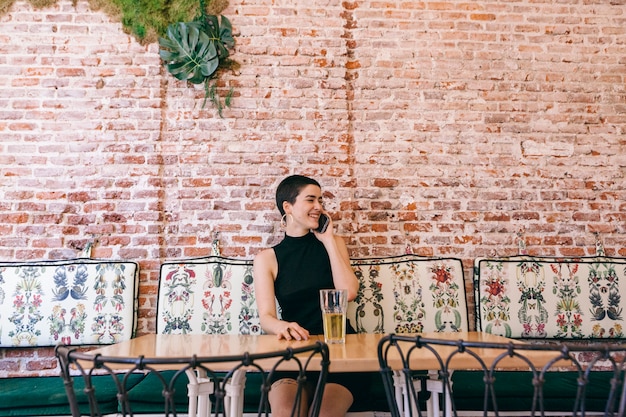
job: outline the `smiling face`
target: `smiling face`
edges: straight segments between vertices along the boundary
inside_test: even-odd
[[[322,195],[320,187],[310,184],[302,188],[300,192],[297,196],[293,204],[286,201],[282,204],[285,212],[291,215],[293,219],[293,224],[287,224],[292,227],[292,231],[296,229],[306,233],[310,229],[314,229],[318,227],[320,215],[323,211]]]

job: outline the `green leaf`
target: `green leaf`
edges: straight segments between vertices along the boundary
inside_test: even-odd
[[[165,63],[168,70],[175,78],[197,84],[203,83],[206,77],[211,76],[216,70],[219,64],[219,58],[216,46],[216,41],[208,36],[199,22],[178,22],[167,27],[167,38],[159,38],[160,49],[159,54]]]
[[[220,32],[219,35],[221,42],[230,48],[233,48],[235,44],[235,41],[232,35],[232,25],[230,21],[227,17],[223,16],[221,18]]]

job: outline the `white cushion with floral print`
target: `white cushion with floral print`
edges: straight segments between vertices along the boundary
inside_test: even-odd
[[[139,268],[136,262],[86,259],[30,262],[0,262],[0,347],[13,347],[53,346],[61,343],[71,345],[116,343],[133,337],[136,329],[137,291]]]
[[[349,303],[348,317],[352,325],[358,333],[404,333],[427,332],[459,332],[468,330],[468,318],[463,269],[461,260],[454,258],[432,258],[409,254],[401,256],[350,260],[359,281],[359,290],[356,299]]]
[[[261,328],[254,294],[252,268],[252,261],[226,258],[218,256],[165,262],[161,265],[157,311],[157,334],[261,334]]]
[[[514,338],[559,339],[624,338],[624,320],[626,301],[621,295],[626,293],[626,258],[592,257],[570,258],[518,256],[505,258],[482,258],[475,261],[475,285],[477,305],[477,326],[479,330]]]

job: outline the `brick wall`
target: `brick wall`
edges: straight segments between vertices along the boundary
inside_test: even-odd
[[[409,245],[413,252],[431,256],[454,256],[464,259],[469,291],[472,258],[517,253],[516,232],[523,230],[529,253],[544,255],[593,255],[596,231],[604,243],[608,255],[626,256],[626,1],[567,1],[363,1],[285,0],[248,2],[233,0],[225,12],[235,27],[240,72],[225,76],[224,86],[235,86],[236,98],[221,120],[211,107],[201,109],[204,91],[176,81],[160,67],[157,44],[141,46],[104,13],[90,11],[87,1],[62,1],[41,11],[19,0],[0,19],[0,260],[67,258],[77,256],[88,242],[95,241],[93,257],[135,259],[142,267],[139,332],[153,332],[159,262],[167,259],[209,255],[214,234],[218,231],[223,255],[246,258],[281,239],[273,196],[276,183],[291,172],[312,175],[323,183],[327,209],[332,213],[340,233],[347,237],[352,256],[397,255]],[[50,367],[45,351],[33,353],[43,369]],[[0,372],[15,365],[1,360]]]

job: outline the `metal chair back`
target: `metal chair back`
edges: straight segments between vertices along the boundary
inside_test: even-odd
[[[425,414],[423,400],[418,395],[419,391],[412,382],[415,371],[426,369],[436,370],[443,385],[442,400],[444,404],[442,408],[455,417],[469,409],[475,414],[486,416],[498,416],[510,413],[527,416],[543,416],[557,412],[559,416],[584,416],[588,414],[623,417],[625,413],[624,372],[626,353],[626,344],[595,343],[590,341],[565,343],[481,342],[427,338],[416,335],[398,335],[390,334],[381,339],[378,348],[379,364],[392,417],[421,416]],[[398,401],[395,386],[399,383],[407,388],[402,400]],[[398,371],[403,380],[397,381]]]
[[[155,390],[152,395],[161,397],[163,407],[159,413],[167,417],[187,414],[187,410],[179,410],[175,400],[176,389],[186,388],[187,375],[200,372],[212,381],[211,392],[199,394],[211,403],[202,405],[208,412],[205,416],[226,417],[228,410],[228,392],[231,379],[243,371],[260,373],[261,378],[257,416],[270,416],[268,395],[276,373],[289,372],[297,382],[297,392],[291,413],[291,417],[300,417],[304,400],[308,403],[309,417],[318,417],[330,362],[328,347],[323,341],[304,347],[290,347],[283,350],[265,353],[246,353],[242,355],[214,357],[148,358],[144,357],[111,357],[90,354],[70,346],[59,346],[55,349],[73,417],[86,415],[97,416],[108,414],[101,402],[113,399],[117,401],[117,414],[123,416],[137,415],[132,398],[138,397],[132,392],[137,383],[137,374],[159,380],[161,391]]]

